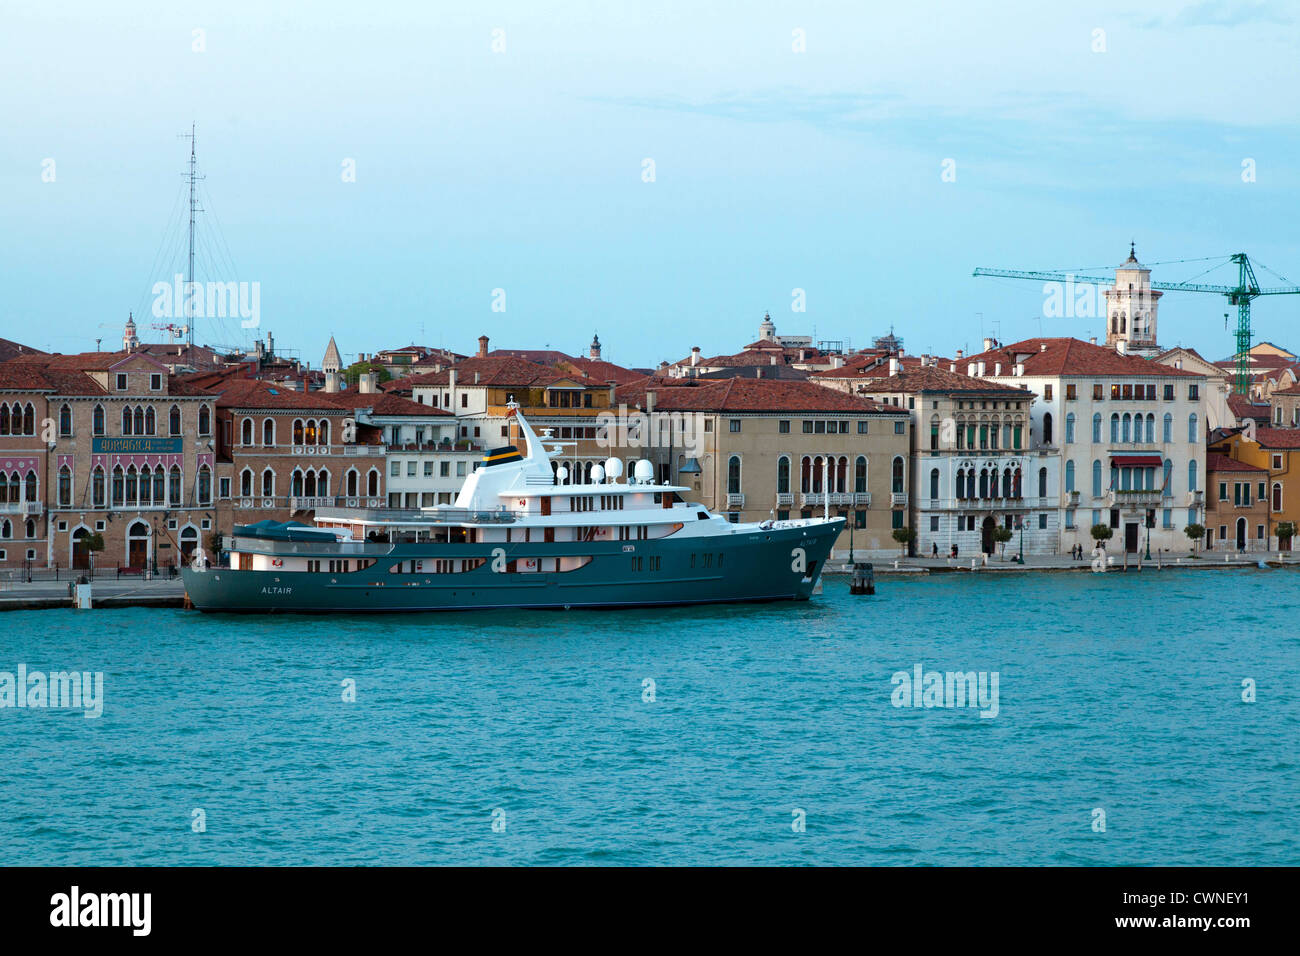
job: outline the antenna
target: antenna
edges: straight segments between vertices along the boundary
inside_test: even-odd
[[[189,191],[188,278],[185,306],[186,311],[187,341],[191,358],[193,353],[194,339],[194,311],[195,231],[196,213],[202,210],[197,206],[196,183],[205,177],[197,176],[196,157],[196,124],[192,123],[191,134],[179,134],[191,140],[191,153],[188,173]]]

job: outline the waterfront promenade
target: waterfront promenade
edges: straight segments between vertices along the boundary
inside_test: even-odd
[[[135,578],[114,579],[99,576],[93,583],[93,607],[182,607],[184,602],[184,587],[180,578],[157,578],[150,580]],[[0,610],[24,610],[73,607],[73,601],[69,588],[70,583],[66,578],[61,580],[0,581]]]

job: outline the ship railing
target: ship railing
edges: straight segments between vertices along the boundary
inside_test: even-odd
[[[524,513],[508,510],[481,510],[450,508],[410,509],[381,507],[375,508],[366,507],[358,508],[320,507],[315,510],[316,520],[353,521],[377,523],[444,524],[509,524],[520,520]]]
[[[385,542],[353,541],[336,541],[329,539],[318,541],[289,541],[266,539],[235,535],[228,547],[229,551],[259,553],[263,552],[285,555],[372,556],[384,556],[392,550],[392,544]]]

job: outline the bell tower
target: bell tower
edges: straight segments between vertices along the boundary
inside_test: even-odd
[[[1106,344],[1124,354],[1152,355],[1159,351],[1157,343],[1157,322],[1158,300],[1164,293],[1151,289],[1150,271],[1136,259],[1135,246],[1131,243],[1130,256],[1116,268],[1114,287],[1104,291],[1107,307],[1107,329]]]

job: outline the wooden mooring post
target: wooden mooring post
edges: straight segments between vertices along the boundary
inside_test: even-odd
[[[872,563],[855,562],[853,566],[850,593],[854,595],[874,595],[875,591],[874,584],[874,569]]]

